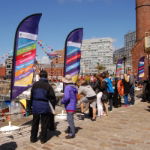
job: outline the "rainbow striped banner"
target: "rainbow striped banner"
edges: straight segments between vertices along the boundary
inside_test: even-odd
[[[19,24],[17,29],[16,31],[14,47],[13,62],[12,70],[11,87],[11,92],[10,99],[12,100],[14,99],[24,91],[31,87],[33,79],[33,72],[34,74],[33,66],[35,61],[36,53],[36,43],[38,32],[38,25],[42,14],[34,14],[32,15],[27,17]]]
[[[80,64],[81,54],[81,50],[80,50],[82,42],[83,34],[83,28],[78,28],[70,32],[66,39],[65,46],[64,64],[64,76],[68,74],[70,74],[71,75],[74,82],[76,82],[78,77],[78,75],[80,71]]]
[[[144,77],[144,64],[145,56],[144,56],[139,59],[138,68],[138,79],[140,79]]]
[[[116,66],[116,76],[118,76],[119,77],[122,73],[123,75],[123,59],[118,59]]]

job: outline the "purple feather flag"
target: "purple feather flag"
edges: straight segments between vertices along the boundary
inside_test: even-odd
[[[69,72],[72,72],[72,78],[75,83],[77,80],[78,75],[80,71],[80,64],[81,52],[80,50],[82,42],[83,34],[83,28],[78,28],[70,32],[66,39],[65,46],[64,64],[64,76],[71,73]],[[75,71],[75,75],[74,73]]]
[[[39,14],[34,14],[29,16],[22,20],[20,24],[18,25],[15,36],[14,47],[13,62],[12,71],[11,86],[11,90],[10,99],[12,100],[16,98],[18,96],[24,91],[28,89],[28,88],[32,86],[33,74],[33,67],[36,57],[36,43],[38,32],[38,27],[40,19],[42,15],[41,13]]]

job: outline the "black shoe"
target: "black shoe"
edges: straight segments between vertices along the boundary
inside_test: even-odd
[[[37,139],[31,139],[30,142],[33,143],[37,142]]]
[[[93,118],[90,120],[95,121],[96,121],[96,117],[94,120]]]
[[[55,131],[56,129],[56,127],[51,127],[47,129],[50,131]]]
[[[44,140],[40,141],[42,145],[43,144],[46,143],[46,140],[42,141]]]
[[[68,135],[64,138],[69,139],[76,137],[73,135],[72,136]]]

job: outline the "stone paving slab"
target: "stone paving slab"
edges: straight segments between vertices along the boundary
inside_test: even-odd
[[[108,117],[106,116],[99,118],[94,122],[89,119],[82,120],[78,120],[77,114],[76,113],[75,122],[76,126],[78,129],[75,139],[65,139],[66,134],[64,132],[67,126],[67,122],[64,120],[56,120],[57,126],[57,131],[53,132],[48,132],[49,140],[45,144],[41,144],[39,140],[34,144],[29,141],[31,126],[27,122],[26,125],[22,125],[20,131],[16,131],[8,134],[4,133],[0,133],[0,150],[71,150],[128,150],[150,150],[150,104],[141,102],[137,100],[135,105],[126,108],[124,107],[116,108],[111,112],[110,112]],[[28,119],[31,120],[31,118]]]

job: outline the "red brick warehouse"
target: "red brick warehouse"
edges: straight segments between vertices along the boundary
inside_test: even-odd
[[[145,36],[150,35],[150,0],[136,0],[136,43],[132,50],[132,60],[133,72],[136,73],[138,72],[138,63],[139,59],[143,56],[145,56],[145,68],[144,66],[145,74],[144,79],[146,79],[150,73],[150,68],[149,64],[150,64],[150,60],[149,59],[148,61],[148,56],[146,52],[145,54]],[[147,62],[149,61],[149,63]]]

